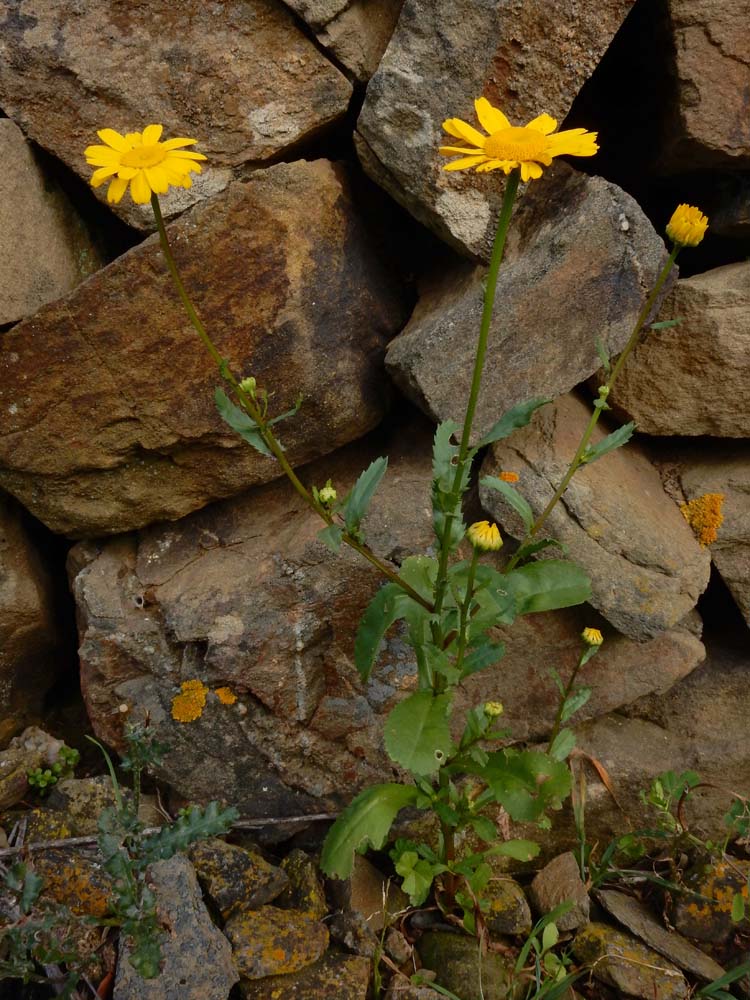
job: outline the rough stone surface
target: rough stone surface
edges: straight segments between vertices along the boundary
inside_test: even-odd
[[[396,26],[404,0],[353,0],[346,10],[330,21],[317,34],[318,41],[360,82],[366,82],[376,71]]]
[[[38,852],[34,858],[34,870],[45,881],[43,890],[46,897],[69,908],[74,914],[102,919],[109,911],[112,893],[112,879],[105,870],[100,855],[95,851],[74,853],[63,848]]]
[[[63,741],[56,739],[37,727],[29,727],[12,739],[7,748],[0,752],[0,812],[9,809],[24,798],[29,791],[28,773],[41,767],[49,769],[56,761],[60,750],[64,745]]]
[[[746,0],[669,0],[668,6],[673,42],[673,74],[676,79],[676,99],[666,138],[665,166],[678,170],[725,166],[736,168],[750,163],[750,123],[748,95],[750,88],[750,43],[747,32],[736,29],[748,19]]]
[[[157,907],[164,933],[161,940],[162,960],[160,975],[154,979],[144,981],[130,964],[127,949],[121,944],[115,979],[113,1000],[226,1000],[232,987],[239,978],[233,962],[229,942],[212,922],[202,900],[198,883],[193,868],[184,856],[177,855],[170,860],[157,862],[149,869],[149,879],[157,898]]]
[[[740,610],[746,623],[750,626],[750,447],[745,443],[738,443],[730,446],[720,447],[713,446],[710,453],[704,448],[684,460],[680,473],[680,481],[687,499],[691,500],[705,493],[720,493],[724,495],[722,511],[724,519],[718,531],[718,538],[710,547],[712,561],[724,580]]]
[[[122,718],[117,705],[128,702],[136,716],[147,710],[159,739],[170,746],[161,774],[179,793],[196,802],[223,797],[251,817],[293,815],[337,809],[365,785],[388,779],[392,771],[381,745],[381,717],[413,683],[414,669],[401,639],[391,638],[369,685],[361,685],[352,661],[354,629],[382,578],[354,553],[343,550],[335,557],[316,538],[321,523],[282,481],[194,514],[179,523],[98,544],[82,543],[71,554],[81,638],[82,684],[89,714],[101,739],[120,746]],[[398,442],[377,439],[360,442],[300,472],[304,482],[322,485],[330,475],[343,496],[362,469],[380,453],[390,454],[389,470],[376,496],[366,526],[373,549],[390,559],[427,548],[434,540],[429,516],[430,428],[420,425],[417,433],[398,432]],[[183,680],[199,677],[213,690],[228,684],[239,698],[229,707],[209,693],[203,715],[189,724],[171,718],[171,706]]]
[[[53,787],[45,803],[46,811],[53,811],[63,815],[68,832],[65,837],[94,836],[98,835],[98,819],[103,810],[116,806],[116,800],[110,776],[108,774],[84,778],[69,777]],[[130,797],[130,791],[124,787],[121,792],[126,802]],[[31,836],[31,829],[27,828],[27,840],[38,839]]]
[[[490,933],[504,935],[527,935],[532,926],[531,912],[524,891],[516,881],[508,877],[496,877],[491,880],[484,893],[489,906],[484,917]]]
[[[0,494],[0,746],[28,723],[39,719],[45,696],[58,675],[63,655],[62,634],[58,618],[52,577],[37,540],[31,534],[27,517],[13,499]],[[38,368],[38,356],[30,371]],[[7,331],[3,336],[4,340],[13,335]]]
[[[750,436],[750,404],[746,390],[750,369],[750,262],[742,262],[723,266],[677,282],[659,314],[660,321],[679,317],[680,325],[650,332],[637,347],[623,368],[609,399],[616,412],[636,421],[639,431],[654,435],[710,436],[737,438]]]
[[[609,890],[601,890],[595,893],[596,899],[615,919],[649,946],[670,960],[681,969],[705,981],[710,982],[722,976],[725,970],[715,961],[674,931],[669,931],[655,918],[654,913],[636,899],[621,892]]]
[[[568,391],[601,367],[595,343],[600,338],[613,356],[623,348],[666,255],[664,245],[635,201],[619,188],[599,178],[582,175],[559,163],[544,181],[523,196],[513,222],[505,260],[500,272],[487,358],[474,427],[478,438],[511,406],[534,397],[554,397]],[[386,358],[389,371],[404,392],[435,419],[462,422],[472,376],[476,340],[482,311],[485,269],[464,264],[438,275],[425,291],[404,331],[390,344]]]
[[[690,994],[690,989],[681,971],[665,958],[635,939],[605,924],[591,923],[577,934],[573,944],[573,953],[581,962],[590,967],[595,978],[629,996],[639,997],[643,1000],[682,1000]]]
[[[251,980],[296,972],[321,958],[328,945],[329,935],[326,926],[297,911],[280,909],[272,906],[264,906],[259,909],[243,910],[234,914],[225,925],[225,933],[231,942],[235,962],[242,977]]]
[[[379,934],[387,924],[391,923],[394,916],[409,908],[408,897],[393,879],[385,875],[361,855],[355,854],[352,875],[344,882],[333,880],[330,884],[332,898],[340,909],[360,914],[373,932]]]
[[[240,985],[245,1000],[322,1000],[329,997],[339,1000],[366,1000],[370,978],[370,961],[363,957],[330,953],[296,973],[268,977],[261,980],[244,980]]]
[[[101,264],[99,254],[69,200],[49,176],[20,130],[10,119],[0,119],[0,156],[4,165],[0,177],[0,324],[14,322],[34,312],[43,305],[65,294]]]
[[[473,100],[483,94],[502,109],[513,123],[522,124],[544,111],[562,120],[584,81],[588,78],[632,5],[632,0],[563,0],[555,9],[556,45],[549,45],[549,9],[543,0],[521,3],[516,0],[488,0],[479,4],[471,0],[406,0],[393,38],[369,87],[357,127],[358,151],[366,171],[419,219],[461,249],[478,256],[487,255],[503,189],[495,173],[482,177],[445,173],[438,148],[444,136],[441,122],[454,115],[473,122]]]
[[[280,867],[288,879],[288,885],[276,899],[276,905],[285,908],[297,909],[314,919],[321,919],[328,914],[328,907],[318,867],[312,859],[300,849],[294,848],[282,859]]]
[[[511,1000],[515,996],[523,995],[523,986],[519,982],[514,990],[512,973],[513,967],[512,959],[507,955],[490,952],[481,956],[475,939],[465,934],[434,930],[423,934],[415,944],[423,965],[436,973],[436,981],[443,987],[459,995],[464,1000]]]
[[[278,476],[278,465],[250,447],[218,418],[213,396],[220,378],[171,287],[155,236],[86,281],[64,301],[48,306],[4,335],[0,349],[0,399],[6,428],[0,445],[0,484],[16,495],[53,530],[77,536],[118,532],[157,520],[177,518],[211,500]],[[272,410],[284,413],[302,393],[302,411],[278,429],[291,461],[296,465],[357,437],[380,421],[387,401],[380,369],[383,349],[404,318],[403,303],[351,202],[345,174],[325,160],[274,165],[194,210],[169,227],[175,255],[207,328],[236,373],[254,375],[273,395]]]
[[[579,470],[546,522],[545,532],[568,546],[570,558],[585,568],[592,581],[592,603],[618,630],[639,641],[655,637],[681,620],[693,607],[709,581],[710,555],[701,549],[675,503],[664,492],[659,475],[640,448],[632,443]],[[482,468],[483,475],[495,475],[501,470],[514,470],[520,475],[518,488],[539,516],[563,476],[589,419],[590,408],[573,394],[537,411],[530,425],[493,446]],[[480,495],[484,508],[515,537],[521,537],[524,529],[519,517],[504,503],[500,494],[482,486]],[[594,444],[606,435],[601,420],[591,440]]]
[[[530,897],[537,914],[544,916],[563,903],[573,903],[572,908],[555,921],[558,931],[570,931],[588,923],[590,906],[589,896],[581,877],[577,861],[572,852],[566,852],[553,859],[535,876],[530,888]]]
[[[260,855],[216,838],[199,842],[191,847],[189,856],[203,890],[219,910],[224,921],[241,909],[254,909],[272,901],[288,886],[288,880],[282,869],[270,864]]]
[[[675,896],[670,917],[678,931],[690,938],[705,942],[724,943],[737,930],[746,930],[750,922],[746,919],[740,927],[732,921],[731,911],[734,895],[741,894],[748,903],[748,879],[750,875],[750,862],[739,859],[715,861],[698,867],[685,877],[684,884],[688,892]],[[689,891],[697,893],[700,898],[690,896]]]
[[[235,166],[266,161],[336,120],[346,111],[351,91],[350,83],[323,57],[295,25],[289,13],[271,0],[248,0],[240,4],[219,0],[209,5],[193,0],[175,7],[171,0],[92,0],[72,10],[67,0],[23,0],[7,9],[0,25],[0,106],[33,139],[86,179],[91,175],[82,153],[104,126],[128,133],[152,121],[163,123],[167,135],[196,137],[212,165],[189,192],[179,189],[162,200],[168,214],[226,187]],[[142,228],[154,228],[150,206],[137,207],[126,197],[116,209],[128,222]]]

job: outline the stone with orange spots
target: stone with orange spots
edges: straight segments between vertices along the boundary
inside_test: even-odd
[[[370,960],[361,956],[328,953],[318,961],[295,973],[265,978],[261,980],[245,980],[240,983],[245,1000],[324,1000],[331,997],[340,1000],[363,1000],[367,997],[370,978]]]
[[[322,919],[329,911],[319,869],[313,860],[302,850],[295,848],[281,861],[281,869],[288,875],[289,885],[279,896],[276,902],[278,906],[299,910],[314,919]]]
[[[270,864],[259,854],[215,838],[195,843],[188,852],[204,892],[216,906],[225,920],[241,909],[258,908],[274,900],[288,885],[288,877],[282,869]]]
[[[573,946],[573,953],[582,965],[589,968],[595,978],[628,996],[639,997],[645,1000],[683,1000],[690,995],[690,988],[681,971],[669,961],[631,936],[602,923],[590,923],[577,933]]]
[[[719,943],[725,942],[738,927],[732,922],[731,913],[734,896],[739,893],[748,901],[748,879],[750,875],[750,861],[732,858],[728,860],[697,867],[685,877],[685,888],[698,895],[692,896],[687,892],[675,897],[671,919],[677,930],[686,936],[701,941]],[[744,927],[750,926],[746,919]]]
[[[109,912],[112,889],[112,882],[101,861],[95,854],[74,853],[59,849],[37,853],[34,858],[34,870],[44,881],[45,896],[69,907],[74,914],[101,918]]]
[[[298,911],[281,909],[271,906],[264,906],[257,910],[245,909],[231,917],[225,927],[225,933],[232,944],[235,963],[242,977],[253,980],[296,972],[318,960],[325,953],[330,936],[325,925]]]

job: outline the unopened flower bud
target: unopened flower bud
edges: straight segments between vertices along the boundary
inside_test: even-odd
[[[503,714],[504,709],[502,703],[493,701],[484,703],[484,714],[490,718],[495,718]]]
[[[467,536],[472,545],[477,549],[484,551],[497,551],[502,547],[503,543],[499,530],[496,524],[491,524],[486,520],[473,523],[467,530]]]
[[[610,387],[605,384],[600,386],[598,390],[598,394],[601,399],[606,399],[610,392]]]
[[[685,247],[695,247],[701,242],[708,227],[708,218],[698,208],[684,204],[680,204],[673,214],[666,228],[667,235],[675,244]]]
[[[320,490],[318,495],[321,503],[328,507],[335,502],[337,498],[337,491],[332,485],[330,479],[329,479],[324,487]]]
[[[599,629],[588,627],[582,631],[582,637],[585,643],[590,646],[600,646],[603,642],[603,635]]]
[[[241,379],[239,386],[240,389],[252,398],[255,398],[256,386],[256,379],[251,376]]]

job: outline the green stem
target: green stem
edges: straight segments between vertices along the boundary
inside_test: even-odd
[[[681,247],[675,244],[663,267],[649,296],[641,309],[626,345],[610,373],[608,380],[599,388],[599,397],[574,456],[560,484],[544,509],[521,542],[521,547],[530,541],[537,534],[564,493],[577,470],[584,463],[583,459],[606,400],[624,364],[636,345],[644,324],[651,312],[658,296],[671,271]],[[508,572],[514,568],[517,562],[517,556],[513,556],[506,566],[504,572]]]
[[[454,510],[460,499],[465,465],[469,451],[471,436],[485,362],[499,270],[502,260],[514,203],[520,179],[520,170],[514,169],[508,177],[485,284],[483,311],[476,351],[471,386],[464,421],[451,496],[450,511]],[[443,533],[440,543],[440,554],[434,594],[434,612],[437,617],[441,613],[447,586],[447,571],[450,552],[449,542],[454,514],[449,512],[446,516]],[[441,646],[440,626],[436,623],[433,627],[433,637],[436,645]]]
[[[466,590],[460,611],[458,645],[455,666],[457,670],[461,670],[467,643],[467,628],[474,592],[474,582],[478,558],[478,550],[474,547],[467,577]]]
[[[305,503],[329,525],[334,523],[331,515],[316,500],[300,481],[287,459],[284,451],[253,398],[242,389],[238,381],[232,374],[226,361],[216,347],[205,328],[188,294],[180,275],[170,246],[157,195],[152,192],[151,203],[158,230],[161,248],[167,267],[190,322],[198,334],[206,349],[217,365],[222,376],[229,384],[246,411],[258,426],[261,436],[295,490]],[[428,611],[433,612],[433,606],[374,554],[370,548],[344,531],[342,541],[357,552],[380,571],[385,577],[402,588],[409,596]]]
[[[548,752],[559,732],[562,722],[562,718],[566,702],[571,692],[578,673],[584,661],[584,658],[589,649],[585,649],[578,662],[573,670],[563,693],[560,699],[552,731],[549,739]]]

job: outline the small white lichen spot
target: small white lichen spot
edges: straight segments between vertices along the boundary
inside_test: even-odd
[[[618,221],[619,227],[622,232],[628,232],[630,228],[630,224],[628,219],[624,212],[619,214]]]

